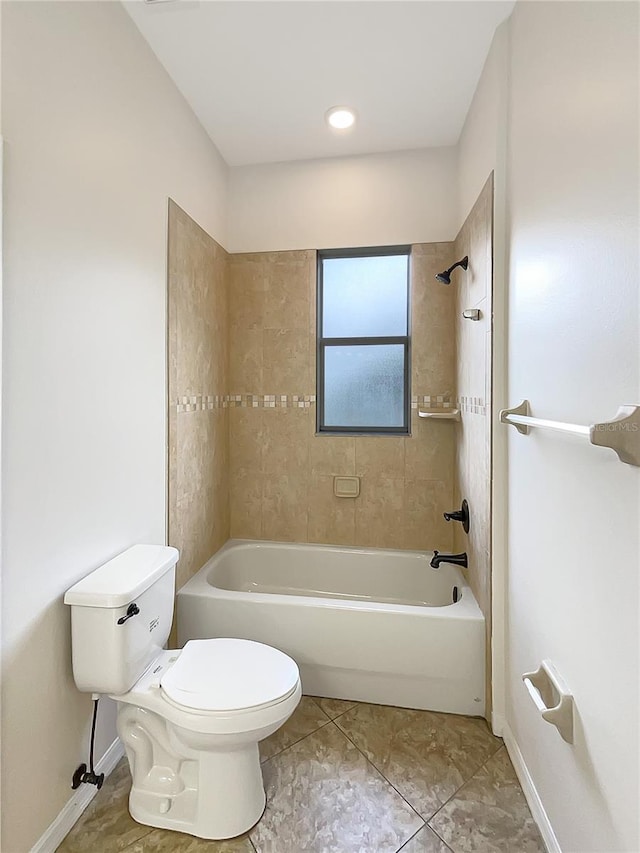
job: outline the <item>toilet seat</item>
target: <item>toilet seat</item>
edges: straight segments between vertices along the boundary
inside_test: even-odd
[[[249,640],[218,638],[188,641],[175,663],[163,673],[160,679],[161,690],[168,701],[191,712],[209,714],[235,714],[252,710],[265,709],[284,701],[295,692],[299,684],[299,672],[296,663],[284,653],[267,645]]]

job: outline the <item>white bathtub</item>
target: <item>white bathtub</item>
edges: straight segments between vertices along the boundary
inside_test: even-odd
[[[180,646],[190,639],[218,637],[240,637],[265,642],[290,654],[299,665],[305,694],[472,715],[484,715],[484,618],[459,568],[445,564],[437,572],[429,566],[430,553],[363,549],[331,546],[231,540],[177,593],[177,620]]]

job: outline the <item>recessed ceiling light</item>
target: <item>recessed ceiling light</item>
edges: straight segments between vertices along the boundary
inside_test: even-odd
[[[328,110],[325,117],[328,123],[333,129],[340,130],[344,130],[348,129],[354,125],[356,119],[356,115],[354,110],[348,107],[342,106],[335,106]]]

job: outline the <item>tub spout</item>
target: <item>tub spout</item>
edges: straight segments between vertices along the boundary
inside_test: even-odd
[[[430,566],[435,569],[439,569],[441,563],[444,562],[449,563],[467,568],[468,564],[467,553],[465,552],[458,554],[442,554],[438,551],[434,550],[432,558],[430,562]]]

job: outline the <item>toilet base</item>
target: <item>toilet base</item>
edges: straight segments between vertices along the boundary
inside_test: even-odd
[[[135,759],[132,768],[134,780],[129,799],[129,812],[137,822],[154,827],[182,832],[210,840],[220,840],[239,836],[251,829],[260,819],[265,809],[266,802],[257,744],[252,744],[229,752],[215,752],[199,753],[197,764],[189,760],[183,761],[180,774],[183,785],[176,785],[173,771],[169,768],[154,766],[151,776],[136,780]],[[154,787],[149,791],[149,781]]]
[[[132,777],[132,787],[129,798],[129,810],[132,817],[144,825],[186,833],[205,839],[220,840],[241,835],[253,827],[263,814],[266,802],[256,733],[240,738],[227,735],[220,737],[192,732],[170,723],[148,709],[120,704],[118,715],[118,730],[125,747]]]
[[[233,838],[246,832],[258,823],[266,808],[266,801],[257,745],[232,754],[208,754],[204,759],[200,759],[199,787],[185,787],[179,794],[158,794],[133,785],[129,797],[129,812],[134,820],[145,825],[182,832],[212,841]]]
[[[185,833],[209,840],[221,840],[243,835],[261,819],[266,803],[258,743],[278,729],[294,711],[300,700],[301,686],[298,681],[295,691],[281,703],[241,713],[208,719],[182,711],[166,703],[158,692],[128,694],[126,699],[144,700],[147,707],[123,701],[123,696],[118,697],[117,730],[126,750],[132,777],[132,787],[129,799],[130,814],[138,822],[149,826]]]

